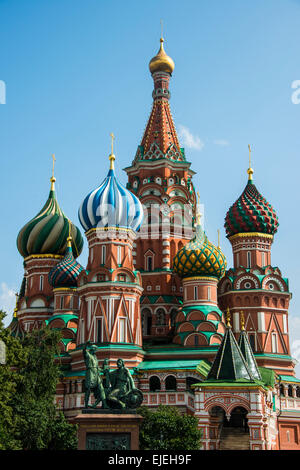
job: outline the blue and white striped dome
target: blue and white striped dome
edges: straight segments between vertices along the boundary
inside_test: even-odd
[[[87,231],[92,228],[116,227],[123,228],[129,228],[136,231],[140,228],[143,220],[143,209],[140,200],[132,193],[119,183],[115,176],[113,162],[111,162],[111,167],[106,178],[100,186],[88,194],[82,203],[79,209],[79,220],[85,231]]]

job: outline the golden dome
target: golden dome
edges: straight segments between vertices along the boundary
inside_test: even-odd
[[[160,43],[160,48],[158,54],[152,58],[149,64],[149,68],[151,73],[152,74],[159,71],[162,72],[166,72],[172,74],[173,71],[175,66],[174,62],[171,57],[168,56],[165,51],[163,47],[163,44],[164,40],[161,36]]]
[[[226,259],[220,248],[212,244],[208,239],[200,224],[196,228],[196,234],[194,238],[178,251],[174,258],[173,267],[174,272],[178,274],[181,277],[206,276],[211,276],[220,279],[225,274],[226,268]]]

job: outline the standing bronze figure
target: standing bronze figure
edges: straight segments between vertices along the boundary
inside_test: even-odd
[[[92,391],[96,400],[92,408],[96,408],[100,401],[102,401],[102,408],[108,408],[106,401],[106,398],[102,381],[100,374],[100,369],[98,365],[98,361],[95,352],[97,348],[94,344],[88,350],[86,344],[83,348],[83,352],[86,368],[85,391],[85,408],[88,408],[89,398]]]

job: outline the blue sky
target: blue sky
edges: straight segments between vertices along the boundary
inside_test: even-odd
[[[300,273],[298,243],[300,227],[299,212],[299,193],[300,105],[292,103],[292,83],[300,78],[299,43],[300,0],[185,0],[113,1],[93,0],[0,0],[0,80],[6,84],[6,104],[0,104],[0,151],[2,180],[0,187],[2,217],[1,244],[0,307],[10,310],[14,303],[13,291],[18,290],[23,274],[22,259],[16,248],[16,236],[21,227],[40,210],[48,196],[52,164],[51,153],[56,154],[57,197],[64,212],[78,225],[77,209],[85,195],[102,181],[108,169],[107,156],[110,150],[110,132],[114,131],[117,174],[122,182],[126,183],[126,174],[121,170],[130,164],[140,141],[151,109],[152,80],[148,68],[149,61],[158,51],[161,18],[164,26],[165,48],[176,64],[170,86],[172,114],[188,159],[196,173],[194,183],[205,206],[205,228],[210,240],[217,242],[217,229],[221,228],[221,244],[230,266],[232,262],[231,250],[223,227],[226,211],[243,190],[247,180],[248,151],[247,144],[251,144],[255,183],[260,191],[276,209],[280,224],[272,249],[272,265],[280,267],[284,276],[289,277],[293,295],[290,311],[290,325],[294,353],[300,360],[300,290],[298,283]],[[79,260],[85,265],[87,257],[86,246]]]

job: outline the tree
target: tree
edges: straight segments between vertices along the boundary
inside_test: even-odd
[[[0,450],[10,449],[13,450],[17,450],[22,449],[21,443],[16,437],[16,431],[18,424],[18,416],[15,415],[12,408],[11,403],[17,391],[17,389],[21,379],[18,369],[24,366],[27,360],[19,340],[13,337],[8,329],[5,329],[3,321],[6,315],[3,311],[0,310],[0,338],[4,343],[6,347],[6,362],[4,365],[0,364]]]
[[[183,414],[175,407],[160,405],[156,411],[152,411],[148,408],[144,406],[139,408],[137,412],[145,418],[140,428],[140,448],[143,450],[160,450],[175,451],[198,450],[200,449],[201,432],[198,428],[198,419],[191,415]]]
[[[60,450],[77,449],[76,427],[68,423],[62,412],[58,411],[54,402],[57,384],[61,373],[60,371],[58,343],[61,337],[60,332],[46,327],[26,334],[23,340],[16,339],[10,336],[9,330],[3,330],[3,323],[0,327],[0,337],[5,336],[4,341],[7,345],[8,357],[7,365],[4,371],[0,365],[0,389],[5,381],[5,373],[7,378],[6,392],[0,394],[0,406],[5,412],[7,417],[4,423],[5,427],[0,426],[4,430],[0,435],[0,449],[19,449],[38,450],[43,449]]]

